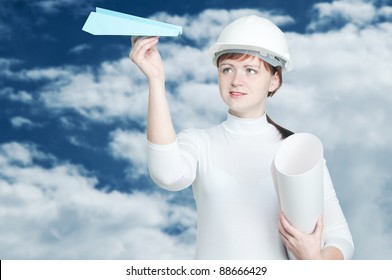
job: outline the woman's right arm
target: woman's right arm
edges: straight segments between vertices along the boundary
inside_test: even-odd
[[[163,63],[157,48],[158,37],[150,37],[146,38],[140,39],[137,38],[132,40],[132,50],[130,54],[131,59],[140,69],[146,76],[148,80],[149,88],[148,116],[147,123],[147,137],[148,141],[154,144],[158,144],[163,145],[172,143],[176,140],[176,136],[172,121],[166,96],[165,85],[165,76]]]
[[[147,123],[148,155],[148,163],[150,175],[156,184],[166,189],[174,191],[180,190],[190,185],[196,176],[197,154],[194,149],[195,145],[194,137],[182,137],[178,142],[176,136],[171,117],[165,89],[165,76],[163,63],[157,48],[158,37],[151,37],[149,38],[132,40],[132,50],[130,54],[131,59],[147,77],[149,86],[148,118]],[[182,134],[191,136],[189,133]],[[180,144],[184,147],[180,149]],[[185,145],[179,143],[185,142]]]

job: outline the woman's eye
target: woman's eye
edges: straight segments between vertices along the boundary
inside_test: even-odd
[[[224,68],[222,70],[223,73],[231,73],[232,71],[232,69],[228,67]]]
[[[256,74],[257,72],[255,69],[249,68],[248,67],[247,72],[250,74]]]

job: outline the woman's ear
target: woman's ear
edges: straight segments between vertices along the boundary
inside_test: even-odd
[[[271,92],[273,92],[279,88],[280,84],[281,83],[280,78],[278,74],[278,72],[275,72],[271,79],[270,84],[268,91]]]

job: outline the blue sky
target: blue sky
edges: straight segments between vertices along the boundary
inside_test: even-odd
[[[339,198],[353,235],[356,248],[354,259],[392,259],[391,178],[391,150],[392,134],[388,117],[392,103],[390,69],[392,58],[392,6],[390,1],[375,0],[309,1],[222,1],[164,1],[140,0],[107,1],[49,0],[33,1],[1,0],[0,18],[0,259],[181,259],[192,258],[195,238],[196,216],[190,188],[178,193],[167,192],[155,187],[146,170],[145,140],[147,85],[143,76],[129,60],[130,37],[92,36],[80,30],[88,15],[96,6],[164,21],[183,26],[183,35],[178,38],[162,39],[159,46],[165,65],[170,105],[176,128],[207,127],[217,124],[226,116],[226,110],[219,98],[215,72],[206,51],[226,24],[242,15],[257,14],[270,18],[286,32],[295,66],[295,70],[285,75],[283,86],[267,105],[268,112],[275,121],[297,132],[315,133],[323,142],[327,163]]]

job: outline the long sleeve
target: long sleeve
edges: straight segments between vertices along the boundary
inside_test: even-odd
[[[154,182],[161,187],[171,191],[178,191],[190,186],[196,177],[196,172],[198,159],[197,155],[197,136],[190,130],[186,130],[179,133],[175,142],[167,145],[157,145],[149,142],[147,143],[148,153],[148,166],[150,175]]]
[[[324,165],[324,218],[323,216],[324,224],[324,247],[333,246],[339,249],[342,253],[345,259],[351,259],[353,255],[354,250],[354,246],[352,237],[347,223],[334,189],[328,169],[326,165]]]

